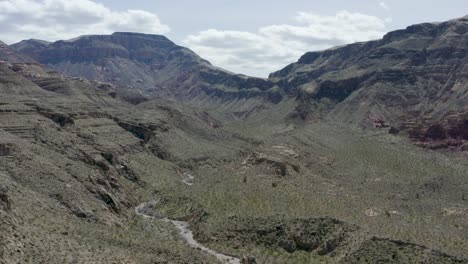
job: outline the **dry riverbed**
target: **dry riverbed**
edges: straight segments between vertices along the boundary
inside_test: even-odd
[[[206,247],[196,241],[193,236],[193,232],[189,228],[189,224],[186,222],[173,220],[166,218],[159,218],[152,215],[149,208],[154,207],[159,203],[159,200],[152,200],[154,201],[145,202],[135,207],[135,213],[138,215],[147,219],[164,221],[172,223],[178,230],[180,235],[189,246],[200,250],[205,253],[213,256],[223,263],[228,264],[240,264],[241,262],[239,258],[234,257],[223,254]]]

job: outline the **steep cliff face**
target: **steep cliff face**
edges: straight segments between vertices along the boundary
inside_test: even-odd
[[[443,119],[451,111],[460,111],[468,100],[466,92],[468,35],[467,31],[468,17],[440,23],[425,23],[388,33],[380,40],[353,44],[318,52],[310,52],[302,56],[298,61],[271,75],[268,80],[234,74],[213,66],[188,49],[175,44],[163,36],[132,33],[115,33],[111,35],[84,36],[68,41],[47,42],[35,40],[26,40],[11,46],[15,49],[54,69],[69,75],[111,83],[144,96],[149,99],[155,98],[174,99],[208,105],[214,101],[231,102],[254,98],[269,102],[278,103],[285,100],[287,96],[297,98],[297,106],[291,116],[306,120],[326,115],[334,119],[356,123],[362,126],[372,126],[369,115],[378,116],[393,126],[423,118]]]
[[[389,33],[380,40],[353,44],[318,52],[310,52],[301,57],[298,62],[270,75],[270,80],[280,83],[285,91],[299,98],[301,103],[308,105],[310,111],[314,111],[318,105],[328,107],[328,116],[337,120],[368,126],[372,125],[369,115],[379,117],[394,126],[402,122],[425,117],[440,120],[446,117],[450,111],[461,111],[468,101],[467,86],[468,72],[468,17],[441,23],[428,23],[416,25]]]
[[[217,99],[226,100],[241,98],[262,97],[269,99],[270,93],[265,97],[263,91],[272,88],[273,84],[266,80],[234,74],[215,67],[188,49],[175,44],[164,36],[133,33],[115,33],[111,35],[91,36],[84,36],[68,41],[58,41],[53,44],[35,40],[28,40],[12,45],[17,51],[28,55],[51,68],[62,72],[68,75],[106,82],[120,86],[124,86],[131,90],[135,90],[150,98],[160,97],[187,101],[199,97],[213,97]],[[278,94],[275,98],[271,97],[272,101],[278,101]]]
[[[116,86],[116,94],[132,103],[138,103],[155,98],[172,99],[193,103],[203,108],[208,108],[219,103],[229,106],[228,111],[246,112],[263,107],[263,103],[281,103],[293,98],[295,102],[287,117],[296,120],[307,121],[328,118],[341,123],[351,123],[363,127],[393,127],[392,134],[402,130],[411,133],[420,133],[415,131],[428,129],[432,124],[446,124],[451,113],[461,112],[468,101],[467,87],[468,71],[468,16],[442,23],[424,23],[389,33],[379,40],[352,44],[323,51],[306,53],[298,61],[271,75],[268,80],[234,74],[216,67],[186,48],[178,46],[163,36],[128,33],[117,33],[99,36],[83,36],[73,40],[51,43],[35,40],[26,40],[11,46],[18,51],[27,55],[51,68],[69,75],[110,83]]]

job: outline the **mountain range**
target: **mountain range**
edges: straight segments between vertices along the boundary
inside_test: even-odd
[[[215,66],[189,49],[177,45],[164,36],[122,32],[106,35],[90,35],[54,42],[32,39],[9,45],[0,43],[0,263],[340,263],[468,263],[468,181],[466,177],[468,168],[468,16],[440,23],[423,23],[388,33],[381,39],[306,53],[297,61],[263,79],[233,73]]]

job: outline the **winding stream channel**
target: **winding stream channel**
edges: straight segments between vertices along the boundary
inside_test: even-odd
[[[135,207],[135,213],[140,216],[144,218],[154,220],[158,220],[172,223],[178,230],[180,235],[190,247],[198,249],[205,253],[213,256],[223,263],[228,264],[241,264],[240,259],[222,254],[204,246],[195,240],[192,232],[189,228],[189,224],[186,222],[173,220],[166,218],[160,218],[150,215],[150,208],[154,207],[160,202],[157,200],[152,200],[154,201],[145,202]]]

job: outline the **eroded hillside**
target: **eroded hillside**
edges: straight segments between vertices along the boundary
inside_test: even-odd
[[[418,25],[389,34],[382,40],[306,54],[296,63],[264,80],[235,75],[213,67],[193,53],[160,36],[120,33],[109,36],[91,36],[52,43],[33,40],[15,44],[15,48],[28,54],[22,56],[5,45],[0,46],[0,173],[0,263],[357,263],[468,263],[468,187],[466,153],[445,153],[417,147],[409,138],[388,134],[388,125],[428,145],[456,140],[454,148],[462,149],[466,139],[466,18],[443,23]]]

